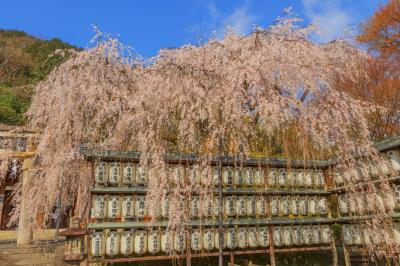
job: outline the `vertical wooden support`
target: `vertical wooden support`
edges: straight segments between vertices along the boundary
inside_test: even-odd
[[[218,213],[218,223],[219,243],[219,260],[218,264],[219,266],[223,266],[223,250],[224,244],[223,223],[223,204],[222,183],[222,139],[220,139],[219,142],[219,152],[218,173],[218,200],[219,204]]]
[[[273,226],[270,226],[269,229],[269,238],[270,246],[269,244],[270,262],[271,266],[276,266],[275,254],[274,249],[273,232]]]
[[[191,266],[191,240],[189,228],[186,231],[186,241],[187,245],[186,258],[186,266]]]
[[[232,253],[230,253],[230,266],[234,266],[234,254]]]
[[[31,221],[28,214],[29,210],[28,204],[28,200],[26,196],[30,187],[30,183],[31,179],[30,174],[30,169],[32,158],[25,158],[23,162],[22,169],[22,196],[21,203],[19,220],[17,234],[17,245],[30,245],[33,238],[33,233],[32,228]]]
[[[332,237],[331,245],[332,249],[332,265],[334,266],[338,266],[338,259],[337,254],[336,245],[334,237]]]
[[[345,263],[345,266],[351,266],[351,264],[350,255],[348,250],[345,244],[343,242],[343,251]]]

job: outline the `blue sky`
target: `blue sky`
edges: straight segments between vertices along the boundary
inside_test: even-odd
[[[130,1],[106,0],[89,1],[67,0],[62,1],[50,0],[16,0],[8,1],[4,0],[1,4],[0,28],[21,30],[38,37],[45,39],[58,38],[80,47],[87,47],[93,34],[92,24],[97,25],[102,31],[117,35],[122,42],[135,48],[136,52],[147,57],[155,55],[160,48],[169,47],[178,47],[188,43],[196,43],[215,30],[220,37],[226,25],[230,25],[241,34],[246,34],[251,30],[254,24],[265,26],[273,22],[276,17],[282,14],[283,8],[291,6],[296,14],[309,22],[318,23],[323,31],[320,36],[314,36],[317,41],[326,42],[342,35],[345,29],[352,26],[357,26],[372,14],[380,5],[385,4],[387,0],[243,0],[227,0],[223,1],[199,0]]]

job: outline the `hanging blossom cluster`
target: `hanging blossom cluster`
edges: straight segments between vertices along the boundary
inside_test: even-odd
[[[135,55],[129,47],[124,46],[114,39],[97,31],[97,43],[95,47],[78,52],[52,72],[47,79],[38,85],[29,113],[30,126],[41,130],[41,134],[29,192],[24,196],[29,198],[32,221],[39,214],[50,215],[59,195],[64,208],[72,199],[76,200],[76,215],[84,216],[87,211],[88,189],[92,183],[89,166],[79,153],[79,146],[118,150],[136,150],[141,152],[141,165],[151,173],[147,201],[150,212],[156,218],[160,200],[165,197],[169,187],[168,176],[165,171],[164,155],[170,152],[193,153],[199,156],[198,169],[205,169],[202,188],[177,183],[170,205],[170,228],[182,228],[188,217],[178,205],[181,198],[189,198],[192,191],[201,191],[201,198],[210,197],[209,190],[213,185],[209,172],[211,159],[221,152],[243,160],[255,151],[265,156],[271,155],[269,149],[254,151],[254,142],[270,145],[271,140],[288,133],[291,127],[296,127],[295,136],[303,159],[318,159],[317,156],[336,157],[337,169],[346,169],[359,162],[358,158],[369,161],[381,161],[370,138],[367,123],[367,114],[379,107],[356,100],[330,86],[331,75],[347,75],[366,55],[343,41],[334,41],[327,44],[316,44],[307,38],[314,29],[312,25],[304,27],[298,26],[299,19],[290,17],[278,18],[277,23],[265,28],[258,27],[248,36],[240,36],[228,30],[223,39],[211,39],[201,46],[187,45],[179,48],[161,50],[156,57],[146,60]],[[390,211],[377,210],[371,226],[378,230],[378,224],[390,224]],[[349,187],[349,195],[355,198],[365,192],[355,188],[355,183],[350,176],[346,181]],[[368,192],[372,200],[377,192],[377,186],[370,182]],[[384,182],[383,189],[390,191],[389,184]],[[392,251],[395,247],[388,239]]]

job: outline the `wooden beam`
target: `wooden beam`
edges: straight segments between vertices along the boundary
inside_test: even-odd
[[[155,260],[153,261],[159,260],[182,259],[187,257],[187,254],[180,255],[166,255],[154,256],[132,257],[108,258],[89,258],[89,262],[107,263],[128,262],[148,261]],[[320,246],[318,247],[314,247],[292,248],[287,248],[275,249],[274,252],[279,253],[304,252],[307,251],[314,251],[329,250],[332,248],[329,246]],[[267,254],[270,253],[270,249],[264,249],[260,250],[254,250],[232,251],[226,251],[222,254],[225,256],[238,255]],[[191,258],[216,257],[219,255],[219,252],[212,252],[210,253],[194,253],[190,254]]]
[[[273,232],[273,226],[269,227],[269,241],[270,245],[269,246],[270,262],[271,266],[276,266],[275,253],[274,247]]]

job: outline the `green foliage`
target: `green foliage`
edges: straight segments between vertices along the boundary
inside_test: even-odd
[[[23,114],[29,107],[34,86],[40,81],[46,78],[49,73],[56,67],[68,58],[70,54],[69,49],[78,49],[58,39],[43,40],[27,35],[25,32],[13,30],[0,30],[0,123],[15,125],[23,124],[25,121]]]

